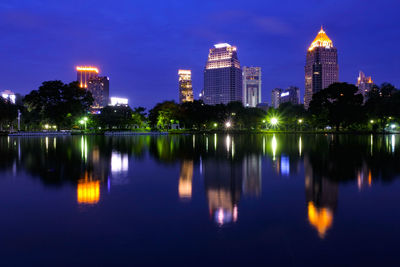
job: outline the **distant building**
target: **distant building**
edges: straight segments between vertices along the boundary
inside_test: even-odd
[[[293,86],[288,87],[288,88],[281,92],[280,97],[279,103],[281,104],[284,103],[289,102],[295,105],[301,104],[300,103],[300,88]]]
[[[304,102],[305,108],[308,108],[314,94],[334,83],[339,81],[339,71],[337,51],[332,42],[321,27],[321,29],[309,48],[307,52],[305,70],[305,91]]]
[[[247,107],[255,107],[258,105],[257,104],[261,103],[261,68],[259,67],[243,67],[242,71],[243,91],[243,105]]]
[[[6,91],[2,91],[0,95],[1,95],[2,98],[8,101],[13,104],[16,104],[17,97],[15,93],[9,90],[4,90]]]
[[[104,107],[108,105],[109,99],[109,78],[107,77],[94,77],[88,80],[87,89],[91,92],[94,99],[92,106],[93,109],[99,109]]]
[[[127,98],[111,97],[110,96],[110,101],[109,105],[112,106],[128,106],[128,100]]]
[[[76,67],[77,75],[77,81],[78,81],[81,88],[88,88],[88,83],[91,78],[95,78],[98,77],[99,72],[98,68],[89,66],[78,66]]]
[[[362,94],[364,98],[365,101],[367,96],[367,95],[372,89],[374,85],[371,76],[365,76],[365,75],[361,70],[359,73],[359,78],[358,76],[356,85],[358,88],[358,94]]]
[[[193,92],[191,74],[191,70],[180,70],[178,71],[179,79],[179,101],[180,103],[189,102],[193,102],[194,98],[193,96]]]
[[[278,88],[276,88],[272,90],[271,97],[271,106],[276,109],[277,108],[279,107],[280,101],[280,96],[282,92],[282,89]]]
[[[214,105],[222,103],[226,104],[233,101],[242,101],[243,94],[242,91],[242,73],[237,55],[237,48],[226,43],[217,44],[209,50],[208,60],[204,72],[204,91],[203,100],[205,104]]]

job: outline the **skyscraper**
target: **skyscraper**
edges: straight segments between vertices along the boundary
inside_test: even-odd
[[[98,76],[99,72],[98,68],[89,66],[78,66],[76,67],[77,73],[77,80],[79,83],[81,88],[87,88],[88,86],[88,81],[92,78],[94,78]]]
[[[206,66],[204,72],[204,95],[203,99],[206,104],[214,105],[221,103],[226,104],[233,101],[242,101],[243,94],[242,89],[242,74],[239,61],[237,55],[237,48],[226,43],[213,45],[215,47],[210,49]]]
[[[193,102],[194,98],[193,97],[193,92],[191,76],[191,70],[178,70],[179,80],[179,101],[180,103],[189,102]]]
[[[271,106],[276,109],[277,108],[279,107],[280,103],[280,96],[282,92],[282,89],[278,88],[276,88],[272,90],[271,97]]]
[[[243,72],[242,70],[243,78],[242,76],[243,84],[243,102],[244,106],[252,107],[256,107],[258,105],[257,104],[261,103],[261,68],[259,67],[243,67]]]
[[[279,102],[280,104],[284,103],[289,102],[295,105],[301,104],[300,103],[300,92],[299,88],[294,86],[291,86],[286,89],[280,94],[280,98]]]
[[[314,93],[326,88],[333,83],[338,82],[339,78],[339,69],[338,64],[337,49],[334,47],[332,42],[321,27],[321,29],[307,51],[305,71],[305,91],[304,102],[305,108],[308,108]]]
[[[91,92],[94,99],[94,101],[91,108],[98,109],[102,108],[108,105],[109,99],[109,78],[107,77],[94,77],[90,79],[89,78],[87,85],[87,89]]]
[[[358,88],[358,94],[362,94],[364,98],[365,101],[367,96],[368,92],[370,92],[374,85],[371,76],[365,76],[365,74],[361,71],[360,70],[356,85]]]
[[[77,74],[77,80],[81,88],[85,88],[93,94],[94,101],[91,107],[93,109],[99,109],[107,106],[109,99],[109,78],[104,76],[105,77],[100,77],[98,68],[89,66],[76,66]]]

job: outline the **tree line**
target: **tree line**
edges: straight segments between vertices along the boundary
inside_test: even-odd
[[[10,130],[15,129],[18,112],[21,112],[21,130],[29,131],[36,130],[62,130],[77,129],[91,131],[118,130],[150,130],[167,131],[173,129],[182,129],[196,131],[234,130],[243,131],[271,130],[290,131],[310,131],[331,129],[338,131],[381,131],[397,129],[400,116],[400,91],[389,83],[385,83],[380,86],[374,86],[364,99],[362,95],[357,93],[358,89],[355,85],[344,83],[334,83],[327,88],[314,94],[307,111],[303,105],[296,105],[289,103],[283,103],[276,109],[270,107],[267,111],[257,108],[245,107],[239,102],[232,102],[227,104],[207,105],[200,100],[179,104],[173,101],[165,101],[157,104],[147,112],[145,108],[141,107],[132,108],[126,105],[104,107],[99,114],[90,114],[90,107],[94,101],[90,92],[79,87],[77,82],[65,84],[60,81],[46,81],[36,90],[32,91],[24,97],[22,104],[15,105],[0,97],[0,130]]]

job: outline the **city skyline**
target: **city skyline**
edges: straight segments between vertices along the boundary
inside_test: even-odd
[[[42,81],[58,79],[67,82],[76,80],[70,66],[78,65],[96,65],[113,80],[113,93],[128,97],[133,107],[140,105],[150,107],[163,100],[172,99],[178,102],[176,91],[176,70],[182,68],[192,69],[194,94],[196,99],[203,86],[202,75],[207,50],[212,44],[223,42],[236,44],[242,65],[260,66],[263,70],[263,85],[262,102],[270,102],[270,91],[276,87],[285,88],[291,85],[298,86],[304,96],[304,76],[305,52],[322,23],[339,50],[340,81],[354,83],[360,69],[373,77],[375,83],[390,82],[396,86],[400,83],[397,51],[396,44],[400,38],[396,33],[395,13],[396,1],[388,1],[385,6],[372,3],[365,5],[360,1],[332,3],[318,3],[307,5],[303,3],[291,3],[291,8],[287,9],[284,3],[265,3],[253,0],[253,6],[233,1],[228,9],[223,1],[219,2],[191,3],[182,7],[176,3],[160,3],[160,7],[155,9],[150,5],[143,3],[136,6],[130,3],[122,3],[109,9],[94,7],[88,3],[83,4],[75,19],[71,20],[68,14],[76,7],[71,3],[57,4],[45,0],[38,4],[33,1],[25,1],[21,4],[6,0],[0,6],[5,39],[0,51],[5,56],[0,68],[4,76],[0,85],[0,90],[10,90],[17,93],[25,94],[39,87]],[[385,20],[372,21],[368,18],[376,15],[385,14]],[[143,29],[151,29],[147,31],[134,28],[138,20],[143,24]],[[156,95],[148,95],[149,90],[156,90]],[[25,79],[16,79],[22,72]],[[88,22],[96,17],[96,24]],[[185,15],[175,17],[176,12]],[[358,12],[349,12],[356,7]],[[28,55],[22,51],[31,51]],[[164,34],[160,29],[167,29]],[[178,42],[185,35],[184,41]],[[87,25],[81,29],[83,23]],[[158,64],[161,59],[164,63]],[[152,79],[155,74],[158,78]]]

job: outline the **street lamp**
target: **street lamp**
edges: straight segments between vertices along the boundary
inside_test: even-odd
[[[273,125],[274,126],[278,124],[278,119],[274,117],[275,118],[271,118],[270,122],[272,126]]]
[[[231,123],[229,120],[228,122],[226,122],[225,126],[227,127],[225,128],[230,128],[231,127]]]
[[[299,119],[298,122],[300,124],[304,121],[301,119]]]
[[[87,127],[87,123],[88,119],[89,118],[85,117],[83,119],[78,122],[82,125],[84,125],[86,131]]]
[[[213,126],[216,127],[219,125],[216,123],[214,123]]]

